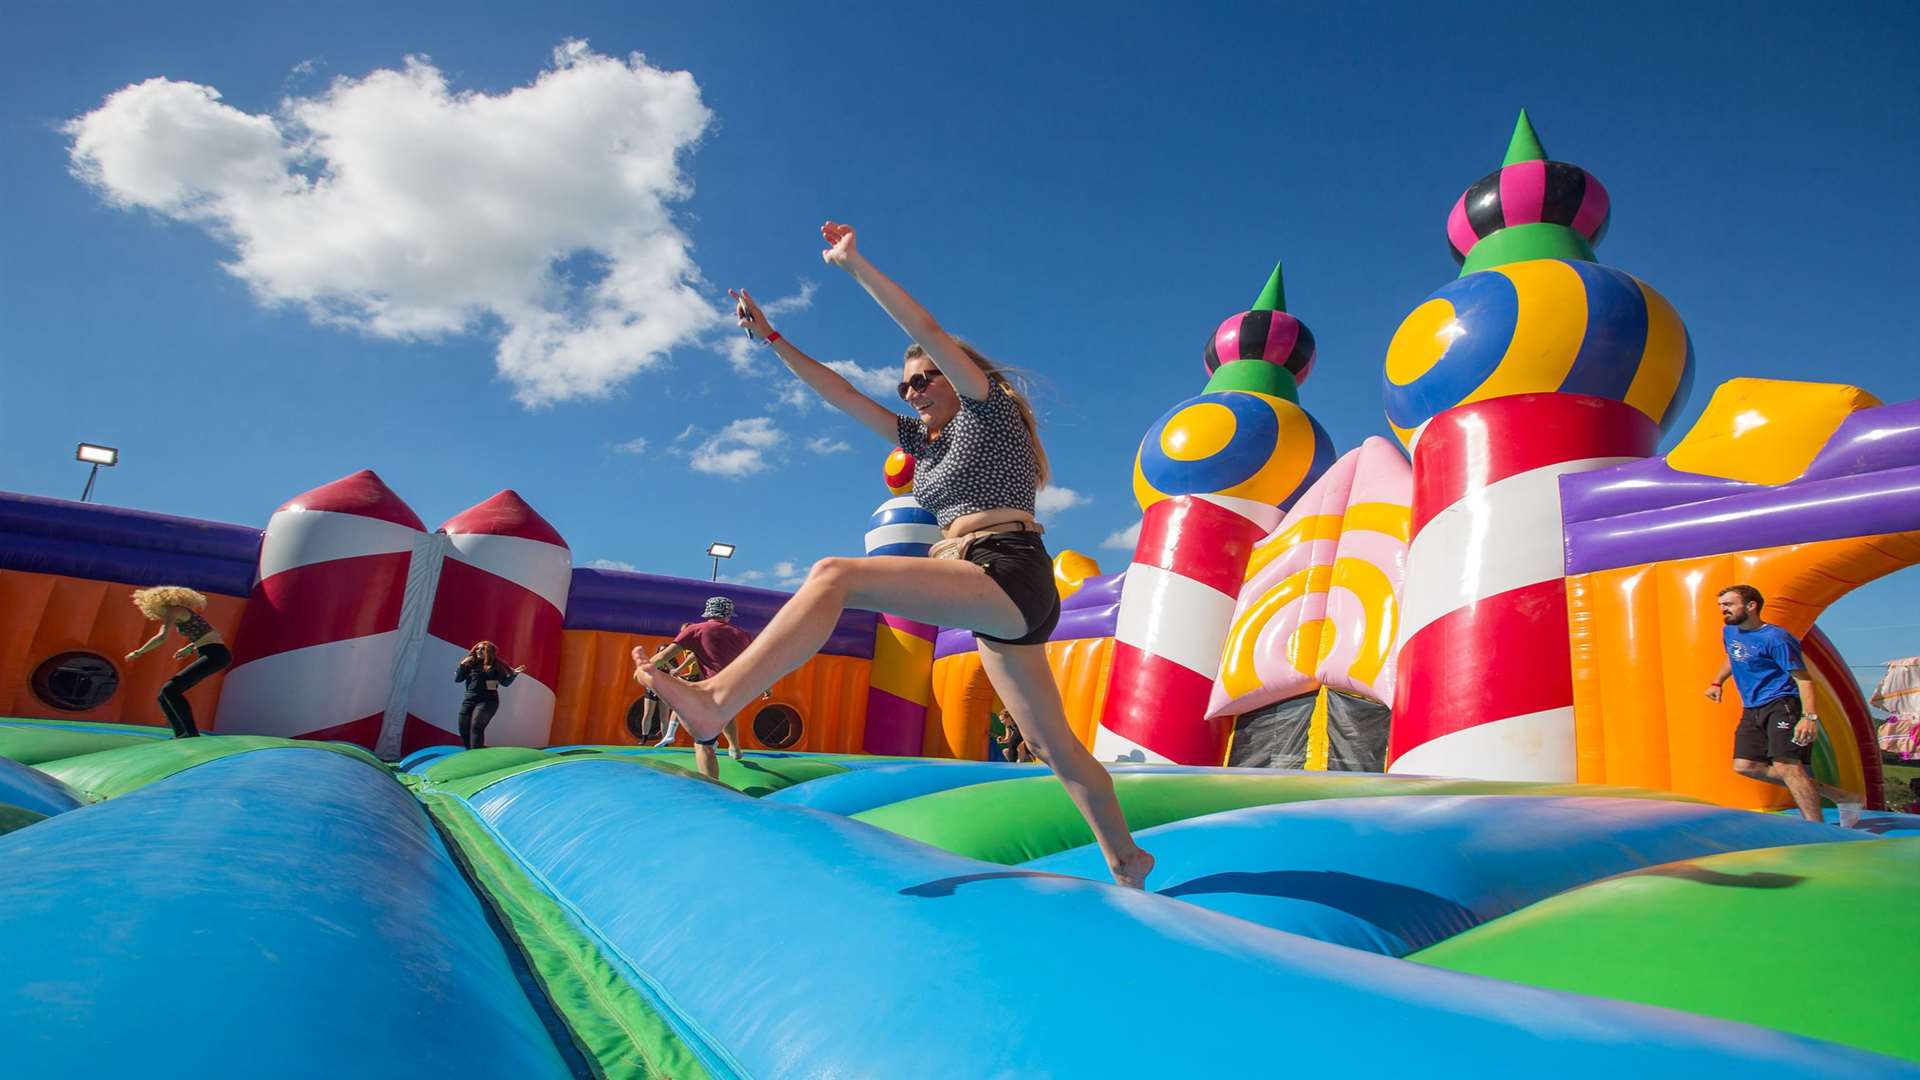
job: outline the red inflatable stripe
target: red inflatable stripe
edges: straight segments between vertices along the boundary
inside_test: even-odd
[[[1154,504],[1146,510],[1133,561],[1162,568],[1203,583],[1231,597],[1237,595],[1243,583],[1245,568],[1253,547],[1265,533],[1260,526],[1239,514],[1194,496],[1175,496]]]
[[[447,731],[429,723],[408,712],[404,718],[400,753],[404,756],[424,747],[446,745],[460,745],[458,733]]]
[[[510,665],[526,664],[528,674],[551,688],[557,683],[564,617],[549,601],[514,582],[449,556],[443,563],[427,633],[465,648],[482,639],[495,641],[501,659]]]
[[[297,738],[315,741],[340,741],[353,743],[368,749],[374,748],[384,719],[384,713],[377,713],[348,723],[311,732],[301,733]]]
[[[475,534],[505,536],[541,542],[564,548],[567,544],[556,529],[540,515],[515,492],[509,489],[502,491],[490,498],[456,515],[441,526],[441,530],[449,534]]]
[[[425,526],[412,509],[371,470],[364,469],[350,475],[302,494],[282,505],[281,510],[312,510],[351,514],[383,520],[425,532]]]
[[[1570,705],[1572,698],[1570,645],[1566,629],[1567,611],[1564,579],[1557,578],[1509,591],[1451,612],[1418,631],[1401,649],[1389,758],[1395,758],[1433,739],[1491,721]]]
[[[1116,642],[1107,702],[1100,724],[1109,730],[1179,764],[1218,766],[1225,720],[1203,721],[1213,681],[1169,660],[1142,651],[1124,642]],[[1196,717],[1191,723],[1169,724],[1168,717]]]
[[[1617,401],[1581,394],[1537,393],[1496,398],[1457,407],[1435,416],[1420,436],[1415,452],[1411,531],[1416,536],[1433,517],[1468,494],[1518,474],[1554,464],[1597,457],[1648,457],[1655,453],[1660,434],[1657,425],[1637,409]]]
[[[326,561],[283,571],[256,584],[249,599],[242,627],[234,646],[235,666],[292,650],[391,631],[398,627],[411,553],[397,552]]]

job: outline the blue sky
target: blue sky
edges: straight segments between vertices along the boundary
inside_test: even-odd
[[[1290,308],[1315,331],[1321,359],[1301,398],[1344,449],[1381,432],[1380,359],[1400,318],[1455,274],[1442,233],[1447,209],[1467,185],[1499,164],[1516,109],[1526,106],[1552,156],[1586,166],[1608,185],[1616,212],[1600,258],[1657,286],[1688,320],[1700,366],[1681,430],[1720,381],[1739,374],[1855,382],[1891,399],[1914,394],[1915,336],[1907,249],[1920,231],[1920,99],[1912,72],[1920,19],[1912,5],[1698,7],[1620,4],[1515,15],[1511,5],[754,5],[201,5],[190,19],[148,5],[32,4],[9,7],[0,57],[0,488],[74,498],[85,478],[70,449],[81,438],[121,446],[126,462],[100,480],[105,502],[253,524],[294,493],[370,465],[432,524],[510,485],[569,537],[577,558],[699,576],[710,539],[741,545],[731,571],[768,585],[819,556],[857,550],[887,447],[834,413],[795,407],[787,375],[765,354],[743,350],[720,316],[730,284],[788,302],[776,325],[816,357],[891,373],[905,340],[856,287],[818,260],[817,223],[829,216],[855,223],[870,256],[988,353],[1042,374],[1047,443],[1069,505],[1048,514],[1056,547],[1080,547],[1116,570],[1127,555],[1101,542],[1137,519],[1127,480],[1140,432],[1201,384],[1200,349],[1210,328],[1251,301],[1275,258],[1286,260]],[[1856,665],[1920,651],[1920,573],[1857,592],[1826,623]],[[383,181],[332,205],[294,200],[259,173],[296,119],[321,138],[299,171],[336,152]],[[76,179],[68,154],[84,136],[97,181]],[[214,186],[219,197],[180,198],[184,181]]]

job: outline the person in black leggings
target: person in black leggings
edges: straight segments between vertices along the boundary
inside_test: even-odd
[[[499,707],[498,687],[510,684],[525,669],[524,665],[508,668],[499,661],[495,644],[484,640],[475,644],[459,664],[455,681],[466,684],[466,692],[459,712],[458,725],[463,748],[472,749],[485,747],[484,732]]]
[[[166,638],[170,626],[189,642],[175,653],[177,659],[193,658],[193,662],[162,685],[157,700],[177,739],[200,736],[185,691],[231,664],[232,655],[220,634],[200,614],[207,605],[206,597],[195,590],[180,586],[161,586],[134,591],[131,602],[150,619],[161,623],[160,630],[146,643],[125,657],[129,663],[158,647]]]

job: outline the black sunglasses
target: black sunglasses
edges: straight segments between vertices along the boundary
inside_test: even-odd
[[[943,377],[943,372],[936,371],[917,373],[909,379],[898,384],[897,391],[899,398],[906,399],[910,390],[914,392],[923,392],[930,386],[934,379]]]

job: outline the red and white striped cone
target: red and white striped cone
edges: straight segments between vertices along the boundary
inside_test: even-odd
[[[1497,398],[1453,408],[1434,417],[1418,437],[1413,460],[1412,540],[1408,550],[1388,772],[1556,782],[1576,781],[1571,669],[1559,477],[1645,457],[1655,452],[1660,430],[1642,411],[1617,401],[1587,395],[1540,393]]]
[[[458,712],[465,687],[452,679],[460,660],[477,640],[493,640],[503,663],[527,667],[511,685],[500,689],[500,707],[485,732],[486,745],[545,746],[550,732],[563,647],[563,624],[572,575],[571,552],[562,536],[514,491],[507,490],[453,517],[441,526],[441,557],[429,609],[424,611],[415,651],[400,659],[394,701],[378,748],[382,756],[399,757],[425,746],[458,743]]]
[[[1216,495],[1178,495],[1146,507],[1134,558],[1126,573],[1115,632],[1116,643],[1108,689],[1092,750],[1100,760],[1214,765],[1220,763],[1233,718],[1206,719],[1207,706],[1251,550],[1284,516],[1280,508],[1246,499]]]
[[[416,554],[431,550],[432,539],[415,513],[370,470],[363,470],[289,500],[270,519],[263,538],[258,573],[233,646],[234,665],[224,679],[215,728],[223,734],[259,734],[348,741],[373,749],[392,695],[395,658],[402,645],[401,627],[406,587]]]

